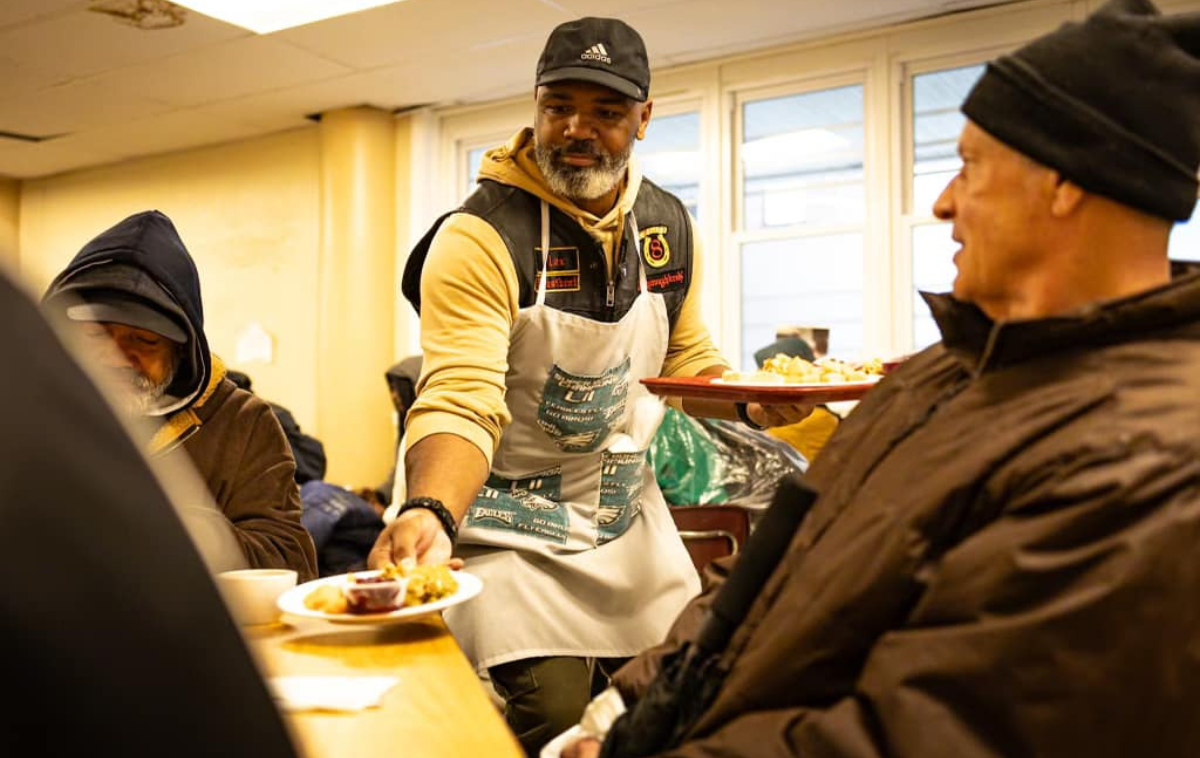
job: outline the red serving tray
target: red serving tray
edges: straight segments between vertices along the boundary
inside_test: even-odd
[[[706,376],[700,377],[647,378],[641,380],[652,394],[733,402],[776,403],[822,403],[860,400],[878,381],[811,384],[781,384],[761,385],[741,383],[725,383],[718,381],[719,377]]]

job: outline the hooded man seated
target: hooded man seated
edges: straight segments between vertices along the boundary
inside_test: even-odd
[[[143,441],[148,456],[177,456],[184,451],[227,520],[249,566],[297,569],[301,582],[317,576],[313,540],[301,524],[301,504],[294,474],[296,465],[283,431],[267,402],[235,386],[220,359],[210,352],[204,332],[200,280],[194,263],[170,219],[159,211],[146,211],[128,217],[87,244],[49,286],[42,307],[53,317],[64,318],[76,333],[93,367],[101,371],[122,410],[143,424],[150,438]]]

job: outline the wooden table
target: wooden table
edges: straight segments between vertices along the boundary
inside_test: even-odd
[[[345,625],[285,615],[283,623],[262,627],[245,627],[244,632],[266,675],[393,676],[399,681],[384,697],[382,706],[352,713],[294,712],[286,716],[299,749],[306,758],[401,756],[410,758],[523,758],[523,752],[439,615],[404,623],[382,626]]]

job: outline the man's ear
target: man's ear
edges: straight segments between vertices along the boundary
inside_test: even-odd
[[[1086,191],[1078,185],[1055,172],[1055,184],[1052,197],[1050,210],[1052,215],[1060,218],[1071,214],[1078,208],[1086,195]]]
[[[651,117],[653,101],[648,99],[642,106],[636,137],[639,141],[645,138],[646,129]]]

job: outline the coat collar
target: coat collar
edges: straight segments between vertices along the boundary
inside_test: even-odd
[[[949,294],[921,293],[941,331],[944,347],[974,375],[1057,352],[1126,341],[1148,331],[1200,322],[1200,274],[1191,274],[1156,288],[1124,298],[1093,304],[1071,314],[1034,320],[994,321],[972,303],[960,301]]]
[[[226,375],[227,369],[222,360],[216,355],[210,353],[212,369],[209,382],[201,396],[192,405],[169,416],[154,434],[149,444],[149,454],[154,455],[164,453],[179,446],[202,426],[203,420],[212,414],[204,413],[206,403],[216,392]]]

